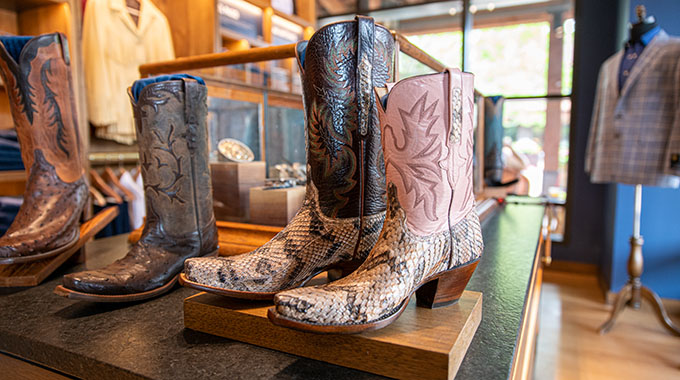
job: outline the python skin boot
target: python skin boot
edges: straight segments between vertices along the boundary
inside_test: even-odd
[[[364,263],[352,274],[329,284],[280,292],[274,297],[275,307],[269,310],[269,320],[278,325],[317,333],[354,333],[381,328],[395,321],[408,304],[411,296],[415,291],[418,305],[429,307],[443,306],[458,301],[481,256],[483,244],[479,220],[475,210],[472,184],[473,136],[473,75],[452,69],[446,72],[409,78],[394,85],[387,97],[385,109],[379,104],[388,189],[388,206],[386,219],[379,240]]]
[[[45,259],[63,253],[78,242],[81,217],[88,200],[88,189],[81,161],[81,146],[71,81],[71,72],[68,45],[65,35],[55,33],[35,37],[9,36],[0,37],[0,70],[9,98],[10,106],[21,148],[23,162],[28,171],[28,177],[22,205],[15,219],[4,236],[0,238],[0,264],[16,264]]]
[[[227,296],[250,299],[271,299],[276,292],[301,286],[316,274],[329,269],[342,268],[346,271],[354,270],[366,257],[377,240],[385,215],[385,198],[384,167],[373,87],[383,85],[393,77],[394,41],[388,29],[374,23],[373,18],[357,17],[355,21],[339,22],[323,27],[306,42],[297,43],[297,55],[303,84],[306,121],[308,180],[305,200],[300,210],[287,226],[269,242],[252,252],[236,256],[187,260],[180,282],[186,286]]]
[[[208,163],[207,110],[206,100],[207,90],[202,79],[183,75],[171,75],[136,81],[130,91],[137,130],[146,205],[146,222],[140,240],[133,245],[125,257],[101,269],[65,275],[62,286],[56,288],[55,293],[71,298],[99,302],[111,302],[134,301],[150,298],[169,291],[176,282],[185,260],[189,258],[217,254],[217,229],[213,213],[211,181]]]

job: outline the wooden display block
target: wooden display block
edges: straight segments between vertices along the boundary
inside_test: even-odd
[[[258,224],[278,226],[285,226],[295,215],[302,205],[304,200],[306,189],[304,186],[296,186],[291,188],[273,189],[266,190],[262,187],[255,187],[250,189],[250,219],[252,223]]]
[[[279,227],[222,221],[216,221],[218,231],[219,255],[224,256],[236,255],[249,252],[261,246],[273,238],[283,228]],[[144,225],[139,228],[131,232],[128,239],[129,244],[133,244],[140,240]]]
[[[80,237],[77,243],[71,248],[56,256],[42,260],[28,263],[0,265],[0,287],[14,287],[37,286],[48,276],[63,264],[66,260],[70,258],[83,247],[85,243],[112,221],[118,214],[118,206],[113,206],[105,209],[96,214],[93,218],[84,223],[80,227]]]
[[[237,222],[247,222],[249,218],[249,190],[253,187],[264,185],[266,174],[266,163],[263,161],[254,161],[252,162],[239,163],[233,162],[214,162],[210,164],[213,190],[214,207],[215,215],[218,220],[225,220]]]
[[[266,315],[271,302],[256,302],[229,298],[201,292],[184,300],[184,324],[186,328],[317,360],[374,373],[385,376],[404,379],[452,379],[455,375],[480,322],[482,314],[482,293],[465,291],[459,302],[451,306],[435,309],[416,307],[415,296],[398,320],[384,329],[353,335],[323,335],[301,332],[273,325]]]

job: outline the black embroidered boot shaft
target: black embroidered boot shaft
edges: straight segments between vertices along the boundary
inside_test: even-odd
[[[124,258],[102,269],[68,275],[64,277],[64,287],[73,291],[93,295],[93,301],[135,300],[152,297],[168,290],[174,284],[186,258],[217,254],[217,233],[212,204],[212,192],[208,159],[206,87],[190,77],[148,84],[142,89],[138,100],[131,94],[136,122],[147,214],[145,227],[141,237]]]
[[[330,24],[317,31],[308,42],[300,42],[297,46],[297,56],[302,79],[306,120],[308,175],[307,193],[303,206],[287,227],[270,241],[255,251],[238,256],[187,260],[181,281],[187,286],[229,296],[253,299],[268,299],[279,291],[300,286],[317,273],[340,266],[347,273],[364,260],[377,240],[385,215],[385,178],[379,123],[377,116],[373,86],[381,86],[393,79],[394,41],[388,29],[374,23],[373,19],[359,16],[356,20]]]

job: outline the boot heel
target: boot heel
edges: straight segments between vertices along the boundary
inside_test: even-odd
[[[458,301],[476,268],[478,261],[473,262],[441,273],[437,277],[422,285],[416,292],[416,299],[418,307],[436,308],[450,305]]]

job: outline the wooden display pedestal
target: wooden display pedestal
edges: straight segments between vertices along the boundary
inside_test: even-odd
[[[253,224],[280,226],[286,226],[302,206],[306,192],[306,186],[295,186],[295,187],[265,190],[265,187],[254,187],[250,189],[250,219]]]
[[[113,220],[118,214],[118,206],[113,206],[105,209],[98,213],[91,219],[81,225],[80,230],[80,237],[78,241],[74,246],[60,254],[44,260],[20,264],[14,264],[0,265],[0,287],[14,287],[37,286],[47,277],[82,248],[84,244]]]
[[[214,162],[210,164],[213,189],[214,207],[215,216],[219,220],[228,220],[234,222],[247,222],[249,219],[249,198],[250,194],[249,190],[253,187],[260,186],[264,184],[266,176],[266,163],[263,161],[254,161],[241,163],[231,162]]]
[[[186,328],[321,361],[374,373],[385,376],[404,379],[453,379],[481,320],[482,312],[482,293],[466,291],[457,304],[437,309],[416,307],[414,296],[406,309],[397,321],[383,329],[355,335],[323,335],[301,332],[273,325],[266,315],[271,302],[255,302],[202,293],[186,298],[184,302],[184,324]]]

